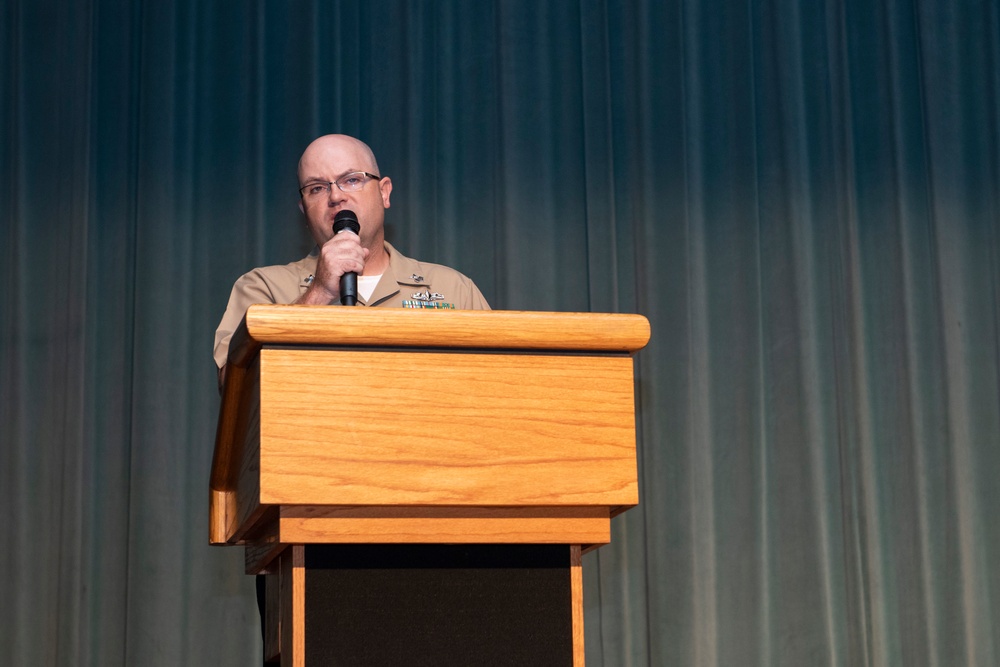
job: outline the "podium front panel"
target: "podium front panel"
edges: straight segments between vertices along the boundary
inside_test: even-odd
[[[631,356],[623,355],[594,356],[543,354],[453,353],[437,351],[376,351],[266,347],[260,352],[260,503],[347,506],[632,506],[638,502],[635,450],[634,400]]]

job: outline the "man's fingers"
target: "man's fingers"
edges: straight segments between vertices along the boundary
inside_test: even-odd
[[[339,280],[343,274],[349,272],[362,273],[369,251],[361,246],[359,238],[355,234],[344,233],[336,235],[322,245],[315,278],[329,292],[335,295],[339,293]]]

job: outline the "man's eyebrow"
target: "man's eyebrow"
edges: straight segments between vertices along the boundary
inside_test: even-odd
[[[366,173],[366,170],[362,169],[349,169],[336,176],[335,180],[329,181],[323,178],[312,176],[306,178],[303,182],[302,187],[311,183],[334,183],[348,174],[359,173]]]

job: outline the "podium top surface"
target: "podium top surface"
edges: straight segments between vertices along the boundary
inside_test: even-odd
[[[229,363],[244,367],[264,344],[288,345],[445,348],[613,352],[633,354],[645,346],[651,334],[647,318],[636,314],[539,312],[535,311],[497,311],[357,308],[297,305],[260,305],[249,306],[243,325],[236,333],[230,347]]]

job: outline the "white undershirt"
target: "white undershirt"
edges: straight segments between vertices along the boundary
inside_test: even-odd
[[[360,296],[367,302],[370,298],[381,276],[381,275],[368,276],[364,275],[358,277],[358,291]]]

